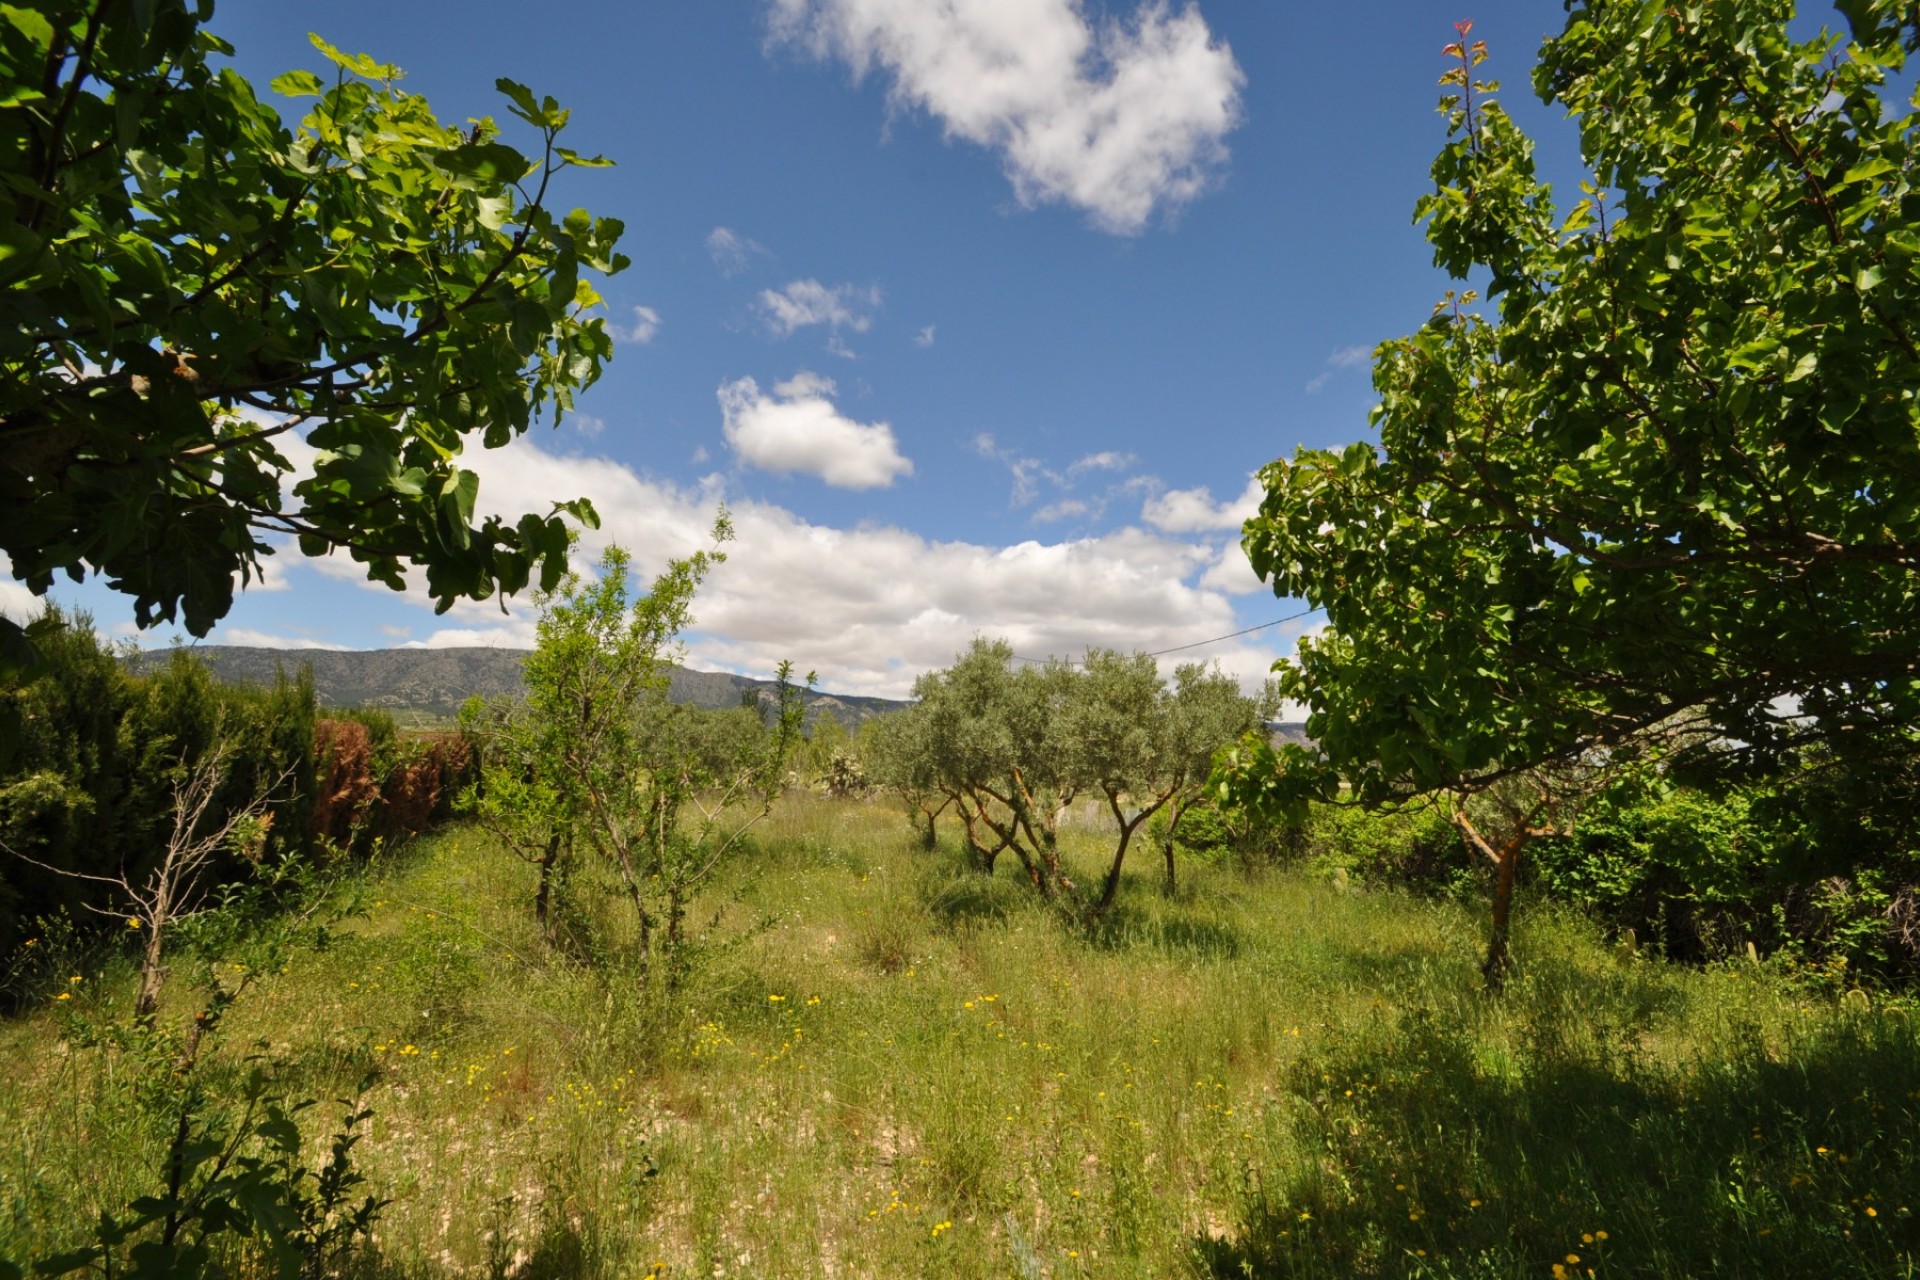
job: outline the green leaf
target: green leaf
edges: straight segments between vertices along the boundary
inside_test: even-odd
[[[439,168],[457,176],[495,185],[515,183],[531,169],[531,162],[514,148],[497,142],[467,144],[436,154],[434,164]]]
[[[530,89],[510,79],[502,77],[495,80],[495,88],[510,99],[515,114],[531,123],[541,124],[540,108]]]
[[[325,40],[316,33],[310,33],[309,39],[313,46],[331,62],[352,73],[370,80],[383,81],[397,80],[402,76],[398,67],[378,62],[364,54],[347,54]]]
[[[309,71],[296,69],[284,73],[270,82],[270,87],[278,94],[288,97],[298,97],[317,96],[324,91],[324,82],[315,74]]]
[[[12,219],[0,223],[0,283],[17,283],[44,276],[49,265],[41,256],[46,244],[41,237]]]
[[[24,35],[41,50],[50,49],[54,39],[54,29],[51,23],[40,13],[11,4],[0,4],[0,20],[4,20]]]

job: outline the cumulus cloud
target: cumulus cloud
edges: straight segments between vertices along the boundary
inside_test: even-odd
[[[1009,546],[934,540],[891,526],[835,528],[813,523],[775,504],[737,500],[729,503],[737,537],[697,597],[687,660],[696,667],[766,676],[783,657],[819,672],[824,689],[902,698],[919,672],[947,665],[975,634],[1006,637],[1019,654],[1077,656],[1091,645],[1152,652],[1239,630],[1230,594],[1203,581],[1220,557],[1211,546],[1134,527],[1052,542],[1029,540]],[[588,496],[603,516],[602,529],[583,531],[579,554],[586,564],[613,541],[629,549],[642,576],[660,572],[667,560],[703,546],[725,491],[717,477],[689,487],[647,478],[610,459],[550,454],[529,438],[501,450],[476,452],[467,460],[481,474],[480,508],[507,518],[548,510],[555,496]],[[487,644],[524,647],[532,643],[531,607],[520,600],[505,619],[495,601],[457,603],[446,627],[419,643],[428,646]],[[1292,636],[1265,632],[1167,656],[1162,662],[1214,661],[1249,687],[1257,687],[1274,659],[1292,648]]]
[[[935,342],[935,325],[929,324],[916,333],[914,340],[915,345],[924,349],[933,346]]]
[[[1229,542],[1221,550],[1217,558],[1199,579],[1200,586],[1237,596],[1250,595],[1269,591],[1269,586],[1256,575],[1242,546],[1236,542]]]
[[[794,280],[780,290],[766,289],[759,294],[758,307],[764,324],[775,337],[786,337],[805,327],[824,324],[836,332],[842,328],[864,333],[871,327],[873,313],[881,304],[881,293],[877,286],[862,287],[846,284],[830,287],[812,279]]]
[[[764,393],[751,377],[723,384],[718,392],[726,441],[743,461],[769,471],[810,473],[839,488],[865,489],[890,486],[897,477],[913,474],[912,462],[900,453],[892,428],[885,422],[862,424],[841,414],[830,399],[837,391],[832,380],[804,371]]]
[[[0,615],[20,624],[24,624],[38,617],[44,608],[43,601],[26,586],[12,578],[9,560],[0,555],[0,569],[6,570],[6,576],[0,579]]]
[[[1228,160],[1224,138],[1240,121],[1240,93],[1245,77],[1226,44],[1215,39],[1193,3],[1176,10],[1162,0],[1145,0],[1127,21],[1091,19],[1082,0],[945,0],[772,0],[770,41],[796,45],[820,59],[839,58],[860,78],[877,67],[888,79],[895,108],[924,111],[939,121],[948,136],[995,150],[1021,204],[1062,203],[1081,208],[1099,228],[1118,234],[1138,234],[1157,211],[1176,211],[1208,189]]]
[[[1170,491],[1150,497],[1143,506],[1142,519],[1159,530],[1169,533],[1195,533],[1236,528],[1257,513],[1264,490],[1257,477],[1252,477],[1237,498],[1225,503],[1216,503],[1208,487]]]
[[[769,256],[769,251],[757,242],[723,226],[716,226],[706,237],[705,244],[712,261],[723,276],[730,278],[745,271],[756,257]]]

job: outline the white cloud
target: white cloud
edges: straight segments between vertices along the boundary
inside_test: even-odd
[[[1221,559],[1212,546],[1134,528],[1051,543],[1028,541],[1005,547],[930,540],[896,527],[872,526],[840,529],[814,524],[779,506],[750,500],[730,504],[737,537],[698,594],[688,660],[695,666],[766,676],[782,657],[820,673],[822,687],[839,692],[905,697],[917,673],[949,664],[975,634],[1006,637],[1023,656],[1077,656],[1091,645],[1152,652],[1238,630],[1230,593],[1204,581]],[[716,509],[726,496],[717,478],[687,487],[645,478],[613,460],[550,454],[529,438],[499,451],[477,451],[466,460],[481,475],[480,508],[510,519],[526,512],[545,512],[556,497],[588,496],[604,518],[602,529],[583,531],[577,563],[585,565],[613,541],[632,551],[639,575],[656,574],[668,560],[704,545]],[[444,631],[431,633],[425,645],[532,644],[532,609],[523,598],[504,619],[495,601],[457,603]],[[1264,632],[1166,656],[1162,664],[1208,660],[1255,688],[1275,658],[1292,649],[1292,636]]]
[[[1068,467],[1067,473],[1071,478],[1092,471],[1124,471],[1135,465],[1137,458],[1134,454],[1112,451],[1102,451],[1080,457]]]
[[[706,238],[705,245],[712,260],[723,276],[730,278],[746,270],[751,264],[753,257],[770,256],[769,251],[757,242],[723,226],[716,226]]]
[[[1326,359],[1327,368],[1308,381],[1305,388],[1309,394],[1318,394],[1333,378],[1335,371],[1365,366],[1371,361],[1373,351],[1370,347],[1354,345],[1335,349]]]
[[[842,415],[830,400],[836,385],[829,379],[804,371],[765,394],[751,377],[723,384],[718,391],[726,440],[742,460],[769,471],[810,473],[837,487],[861,489],[890,486],[898,477],[913,474],[912,462],[900,453],[889,423],[862,424]]]
[[[1021,204],[1066,203],[1085,210],[1096,227],[1118,234],[1139,233],[1158,210],[1174,212],[1207,190],[1228,158],[1223,139],[1240,121],[1240,90],[1245,78],[1227,46],[1215,39],[1193,3],[1175,11],[1163,0],[1144,0],[1129,21],[1090,20],[1084,0],[772,0],[770,40],[802,46],[817,58],[838,57],[860,78],[877,66],[889,77],[894,107],[923,110],[939,120],[947,135],[998,151]]]
[[[1060,470],[1000,443],[989,433],[979,433],[971,443],[976,454],[1007,467],[1013,481],[1010,505],[1017,509],[1036,502],[1043,490],[1072,497],[1058,497],[1036,510],[1030,519],[1037,524],[1052,523],[1071,518],[1100,521],[1112,501],[1134,495],[1144,488],[1157,488],[1159,483],[1151,477],[1137,475],[1109,482],[1098,492],[1076,492],[1087,477],[1095,473],[1124,473],[1138,464],[1134,454],[1108,450],[1084,455]]]
[[[536,629],[533,617],[516,617],[500,625],[488,628],[447,628],[434,631],[426,640],[409,642],[401,647],[417,649],[472,648],[530,649],[536,644]]]
[[[1078,499],[1064,499],[1041,508],[1032,515],[1033,522],[1037,524],[1052,523],[1067,519],[1086,516],[1093,512],[1086,502]]]
[[[634,323],[626,326],[610,326],[615,338],[643,345],[650,343],[659,331],[661,320],[658,310],[649,306],[635,306],[631,309]]]
[[[1258,512],[1264,490],[1257,477],[1251,477],[1240,495],[1228,503],[1216,503],[1208,487],[1183,490],[1172,490],[1148,499],[1142,509],[1142,519],[1163,532],[1179,534],[1236,528]]]
[[[9,577],[0,581],[0,615],[20,624],[24,624],[38,617],[44,608],[44,602],[25,585]]]
[[[1200,586],[1238,596],[1256,594],[1270,590],[1269,586],[1256,575],[1242,546],[1236,542],[1229,542],[1221,550],[1218,557],[1199,579]]]
[[[915,345],[924,349],[933,346],[935,342],[935,325],[929,324],[916,333],[914,340]]]
[[[248,628],[222,626],[208,643],[285,650],[315,649],[319,650],[346,651],[351,646],[300,636],[287,636]]]
[[[776,337],[786,337],[804,327],[824,324],[837,332],[842,327],[865,333],[872,324],[872,312],[880,306],[881,294],[877,285],[863,288],[849,284],[828,287],[813,279],[794,280],[780,290],[767,289],[760,292],[758,304],[764,324]]]
[[[298,553],[291,539],[275,538],[272,544],[278,548],[279,554],[262,555],[257,562],[251,581],[241,587],[236,579],[236,586],[248,593],[280,592],[290,588],[288,572],[293,564],[298,562]]]

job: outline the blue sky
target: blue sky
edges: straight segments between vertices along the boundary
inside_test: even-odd
[[[723,499],[741,534],[700,599],[691,663],[762,675],[785,656],[835,690],[897,696],[978,634],[1007,635],[1021,654],[1076,654],[1089,644],[1163,650],[1298,612],[1255,580],[1236,547],[1250,473],[1273,457],[1366,437],[1371,345],[1417,327],[1446,286],[1410,216],[1442,137],[1436,82],[1456,18],[1472,17],[1551,178],[1578,179],[1572,129],[1526,87],[1535,49],[1562,17],[1554,3],[1393,1],[1357,6],[1230,0],[1142,7],[1129,0],[659,0],[638,4],[224,0],[212,22],[256,85],[291,67],[322,69],[307,32],[398,65],[444,119],[506,114],[492,80],[507,75],[573,108],[568,144],[616,159],[616,169],[567,173],[557,201],[624,219],[632,268],[601,286],[623,338],[607,374],[570,421],[495,456],[473,456],[485,505],[508,512],[583,493],[594,499],[614,536],[647,568],[694,548]],[[288,550],[210,640],[338,647],[531,641],[530,609],[487,601],[435,618],[426,599],[363,584],[349,562],[307,562]],[[1187,652],[1255,680],[1311,620]],[[90,609],[103,632],[130,634],[127,605],[92,584],[56,594]]]

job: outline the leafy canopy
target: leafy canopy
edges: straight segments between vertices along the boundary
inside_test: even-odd
[[[1887,85],[1920,40],[1915,9],[1889,0],[1845,0],[1850,34],[1791,38],[1789,0],[1571,0],[1565,31],[1543,44],[1533,85],[1576,120],[1591,179],[1565,212],[1535,174],[1532,149],[1476,70],[1486,51],[1461,26],[1442,104],[1449,136],[1418,209],[1439,266],[1487,291],[1450,294],[1421,329],[1376,350],[1377,442],[1301,452],[1262,471],[1267,494],[1243,545],[1275,590],[1325,607],[1330,626],[1279,668],[1284,695],[1307,705],[1314,749],[1243,747],[1236,763],[1244,796],[1283,806],[1342,789],[1371,801],[1442,788],[1472,790],[1539,763],[1582,758],[1683,716],[1697,725],[1692,748],[1720,763],[1779,766],[1812,746],[1866,760],[1913,750],[1920,707],[1920,439],[1915,394],[1920,385],[1920,192],[1914,189],[1916,114]]]
[[[497,84],[538,145],[530,156],[505,143],[491,118],[461,128],[437,120],[423,99],[398,90],[399,70],[313,39],[333,73],[288,72],[272,89],[313,106],[293,129],[236,72],[213,61],[232,49],[205,28],[210,0],[47,0],[0,9],[0,242],[0,549],[34,592],[93,570],[132,597],[141,626],[178,619],[200,636],[224,615],[276,535],[292,535],[308,555],[344,547],[375,579],[401,589],[404,564],[421,565],[438,606],[522,588],[536,569],[549,590],[564,573],[568,532],[560,514],[593,524],[592,507],[579,500],[512,524],[476,516],[477,476],[457,464],[468,438],[499,448],[548,410],[557,419],[613,353],[586,270],[612,274],[628,264],[613,248],[622,224],[577,210],[559,217],[546,204],[552,176],[569,166],[605,164],[557,145],[568,112],[506,79]]]

